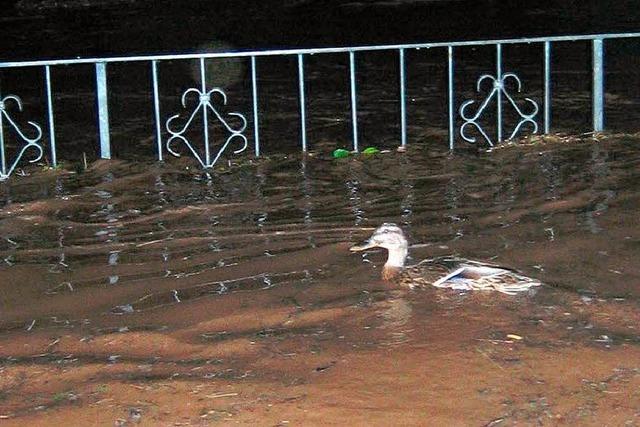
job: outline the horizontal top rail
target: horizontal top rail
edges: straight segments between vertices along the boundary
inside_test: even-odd
[[[133,56],[98,57],[67,59],[58,59],[23,61],[12,61],[0,62],[0,68],[88,64],[145,61],[155,61],[183,59],[216,58],[243,57],[272,56],[283,56],[287,55],[340,53],[364,51],[378,51],[404,49],[424,49],[446,47],[474,46],[504,44],[524,44],[533,43],[582,41],[598,39],[640,38],[640,32],[597,34],[583,35],[573,35],[542,37],[535,37],[511,39],[494,39],[467,41],[421,43],[409,44],[373,45],[346,47],[277,49],[269,50],[231,51],[207,53],[165,54]]]

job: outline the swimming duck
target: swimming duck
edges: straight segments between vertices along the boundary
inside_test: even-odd
[[[374,231],[373,235],[366,242],[349,248],[353,252],[362,251],[379,246],[388,250],[388,258],[382,270],[382,278],[386,281],[394,282],[412,288],[430,285],[441,288],[448,288],[462,290],[494,290],[505,294],[512,295],[527,291],[533,287],[540,286],[542,282],[522,275],[512,269],[487,263],[469,260],[453,256],[448,256],[426,259],[413,266],[404,266],[408,253],[408,242],[401,228],[394,223],[384,223]]]

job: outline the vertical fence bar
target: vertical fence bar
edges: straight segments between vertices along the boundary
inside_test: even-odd
[[[304,71],[304,61],[303,54],[298,54],[298,67],[299,89],[300,114],[301,128],[301,135],[302,151],[305,152],[307,151],[306,131],[306,115],[305,94]]]
[[[549,41],[545,41],[544,44],[544,133],[547,134],[549,133],[551,124],[551,44]]]
[[[6,168],[6,157],[4,141],[4,105],[0,103],[0,179],[1,180],[7,177],[6,174],[7,169]],[[1,103],[2,96],[0,93],[0,102]]]
[[[45,69],[45,78],[47,98],[47,107],[50,141],[51,163],[52,167],[57,167],[57,152],[56,147],[55,128],[54,123],[53,102],[52,87],[50,70],[50,66],[46,64]]]
[[[161,120],[160,109],[159,90],[158,77],[157,64],[157,60],[153,60],[152,63],[153,96],[154,102],[154,111],[156,130],[156,139],[158,160],[163,162],[162,136],[161,131]]]
[[[593,59],[593,79],[592,102],[593,124],[593,131],[598,132],[603,131],[604,127],[604,56],[603,39],[594,39],[592,43]]]
[[[109,124],[108,99],[107,84],[106,63],[95,63],[96,75],[97,95],[99,130],[100,144],[100,157],[103,159],[110,159],[111,157],[110,137]]]
[[[351,106],[352,132],[353,150],[357,152],[359,151],[358,136],[357,103],[357,92],[355,72],[355,53],[352,51],[349,52],[350,68],[350,84]]]
[[[496,94],[497,113],[497,142],[502,142],[502,90],[498,90]],[[499,42],[496,46],[496,80],[501,86],[502,82],[502,47]]]
[[[406,89],[405,85],[406,81],[405,72],[405,51],[402,47],[399,51],[399,63],[400,85],[400,98],[401,140],[401,146],[406,146],[407,140],[407,134],[406,111]]]
[[[202,108],[203,114],[203,125],[205,152],[205,159],[206,167],[211,167],[210,156],[209,137],[208,114],[208,108],[204,107],[206,108]],[[205,57],[200,58],[201,90],[202,96],[207,95],[206,69]]]
[[[450,150],[454,150],[454,141],[455,137],[454,130],[455,123],[454,100],[454,50],[453,46],[448,46],[447,50],[448,52],[448,111],[449,131],[448,129],[449,137],[449,146]]]
[[[251,69],[252,91],[253,114],[254,132],[254,137],[255,155],[257,158],[260,154],[259,133],[258,100],[257,75],[256,59],[255,56],[251,56]]]

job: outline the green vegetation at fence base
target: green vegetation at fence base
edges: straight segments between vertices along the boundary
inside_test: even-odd
[[[334,150],[332,154],[334,158],[345,158],[349,156],[350,154],[351,153],[347,150],[339,148],[339,149]]]
[[[367,155],[372,155],[380,153],[380,151],[378,148],[374,147],[366,147],[362,152],[362,154]]]
[[[349,157],[352,153],[345,149],[339,148],[335,150],[334,150],[332,154],[333,158],[345,158]],[[367,147],[360,153],[367,156],[378,154],[382,152],[378,149],[379,148],[374,147]]]

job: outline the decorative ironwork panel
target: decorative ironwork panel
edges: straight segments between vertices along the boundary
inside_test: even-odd
[[[0,100],[0,181],[6,179],[10,176],[22,159],[26,151],[33,148],[36,155],[28,162],[33,163],[39,161],[43,155],[43,149],[42,145],[38,143],[42,136],[42,131],[40,126],[33,121],[26,122],[35,129],[36,136],[29,138],[12,117],[9,112],[9,105],[14,104],[20,112],[24,109],[20,98],[14,95],[8,95]],[[6,148],[4,142],[4,120],[6,120],[10,128],[12,128],[20,139],[26,143],[18,151],[12,162],[7,162]]]
[[[196,88],[189,88],[183,94],[181,100],[183,108],[187,110],[187,100],[190,95],[197,95],[199,103],[192,111],[182,126],[174,126],[175,121],[181,117],[179,113],[167,119],[166,128],[170,135],[166,143],[167,150],[173,155],[179,157],[180,155],[174,148],[175,143],[182,142],[204,168],[212,168],[234,139],[240,139],[240,147],[232,153],[238,154],[244,151],[248,145],[248,140],[243,133],[247,127],[247,120],[241,113],[231,112],[223,115],[214,104],[213,97],[221,97],[223,106],[227,105],[227,96],[221,88],[215,88],[205,92]],[[215,117],[229,134],[224,143],[212,159],[210,153],[208,129],[209,112]],[[194,121],[198,114],[202,115],[204,126],[204,157],[198,152],[187,138],[185,134]],[[232,117],[240,119],[240,126],[235,127],[227,120]]]
[[[507,89],[506,83],[509,79],[516,83],[517,92],[520,93],[522,88],[521,82],[517,75],[513,73],[505,73],[499,78],[493,76],[488,74],[483,75],[478,79],[476,91],[480,93],[483,82],[489,80],[492,84],[492,89],[472,116],[467,113],[468,107],[475,103],[475,100],[467,100],[461,106],[459,112],[464,122],[460,128],[460,134],[463,139],[471,143],[475,143],[477,138],[468,134],[466,129],[470,126],[474,127],[482,136],[490,146],[494,146],[494,142],[479,122],[482,115],[495,98],[497,102],[501,102],[498,96],[500,94],[504,95],[508,102],[512,107],[520,119],[508,138],[509,140],[514,138],[525,124],[530,123],[533,128],[533,133],[538,133],[538,125],[535,118],[539,110],[537,103],[529,97],[524,98],[533,108],[532,112],[526,113],[516,102]],[[498,118],[497,116],[498,126],[502,124],[501,109]]]

